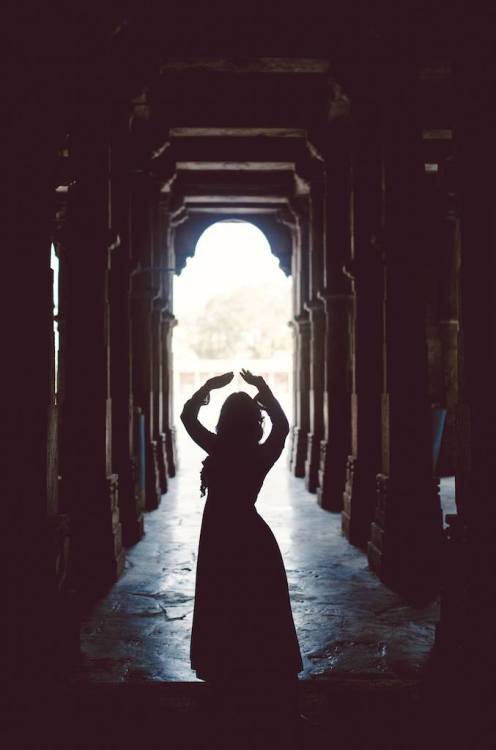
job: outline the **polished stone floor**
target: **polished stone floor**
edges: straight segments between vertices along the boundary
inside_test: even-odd
[[[322,510],[300,480],[292,478],[287,471],[287,461],[284,454],[266,479],[257,504],[258,511],[271,526],[279,543],[286,566],[294,617],[304,661],[303,679],[325,679],[333,677],[363,677],[406,680],[418,677],[432,648],[438,603],[415,609],[383,586],[368,569],[366,555],[348,544],[341,534],[339,516]],[[80,677],[91,682],[126,683],[148,681],[196,681],[189,665],[189,642],[193,605],[196,553],[203,502],[200,498],[198,469],[204,454],[180,434],[179,445],[182,462],[178,476],[172,481],[159,509],[146,515],[146,537],[128,551],[125,574],[84,619],[82,626],[82,661]],[[454,481],[447,479],[441,484],[445,511],[451,512],[454,500]]]

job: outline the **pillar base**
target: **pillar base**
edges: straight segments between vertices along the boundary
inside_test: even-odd
[[[157,440],[157,452],[159,475],[159,484],[161,493],[164,494],[168,491],[168,473],[167,456],[166,437],[164,433],[159,433]]]
[[[76,556],[75,565],[76,574],[75,582],[79,597],[83,600],[92,599],[101,595],[118,579],[124,570],[125,554],[123,547],[118,498],[118,475],[113,474],[106,477],[103,502],[99,506],[99,512],[86,514],[81,518],[76,518],[74,531],[75,541],[74,547]]]
[[[319,483],[320,448],[320,436],[313,433],[308,433],[307,438],[307,456],[305,466],[305,485],[307,490],[312,493],[316,493]]]
[[[107,484],[110,497],[110,502],[112,514],[112,527],[113,545],[115,564],[115,575],[114,580],[118,579],[124,570],[125,554],[122,543],[122,529],[121,529],[118,492],[119,490],[118,477],[117,473],[107,476]]]
[[[437,479],[415,481],[415,477],[406,477],[400,482],[393,482],[390,477],[380,474],[377,478],[377,504],[375,518],[371,526],[371,536],[367,547],[369,566],[387,586],[415,601],[426,601],[439,594],[442,541],[442,517],[439,494],[439,483]]]
[[[307,433],[298,427],[295,427],[294,432],[293,454],[292,465],[292,470],[295,477],[301,478],[305,477],[305,462],[307,450]]]
[[[444,533],[442,577],[441,581],[440,618],[436,626],[435,643],[438,653],[453,661],[458,661],[466,640],[467,634],[471,634],[470,626],[467,620],[467,613],[470,609],[470,604],[467,598],[468,585],[466,560],[467,556],[467,532],[458,515],[447,515],[448,527]]]
[[[141,539],[144,533],[144,524],[142,510],[143,507],[140,496],[140,491],[137,479],[137,459],[131,458],[128,463],[127,471],[120,471],[119,476],[119,496],[120,518],[122,533],[122,540],[125,547],[133,545]]]
[[[178,467],[176,440],[176,431],[174,427],[164,429],[166,452],[168,475],[171,478],[175,477]]]
[[[156,441],[150,441],[147,446],[146,479],[145,510],[149,511],[157,509],[160,504],[161,496],[159,478],[159,468],[157,450],[157,445]]]
[[[288,453],[288,464],[290,472],[293,473],[294,452],[295,440],[295,432],[297,428],[293,425],[290,430],[289,442]]]
[[[370,529],[373,519],[376,500],[376,479],[374,474],[364,472],[356,456],[350,455],[347,462],[346,482],[343,494],[342,531],[351,544],[366,550],[370,534]]]
[[[344,460],[342,466],[337,462],[332,454],[330,441],[322,440],[320,444],[320,456],[319,485],[317,491],[317,499],[320,506],[325,509],[334,512],[340,512],[342,509],[343,497],[343,490],[345,483],[346,462]]]

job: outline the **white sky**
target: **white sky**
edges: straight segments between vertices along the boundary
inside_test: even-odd
[[[278,260],[272,253],[265,235],[255,226],[247,222],[219,222],[209,227],[201,236],[197,244],[194,258],[188,259],[186,267],[179,276],[174,276],[174,311],[177,316],[203,306],[206,300],[231,289],[245,286],[256,287],[262,277],[271,283],[289,290],[292,281],[280,269]]]
[[[278,259],[272,254],[270,246],[264,234],[255,226],[247,222],[219,222],[209,227],[201,236],[197,244],[194,257],[187,260],[186,267],[179,276],[174,276],[174,312],[180,322],[182,315],[198,310],[201,315],[206,302],[213,297],[244,287],[253,289],[254,301],[260,292],[260,280],[264,279],[273,288],[283,289],[290,295],[292,281],[280,268]],[[212,430],[215,426],[221,405],[229,393],[240,390],[255,395],[255,389],[244,382],[238,372],[241,367],[250,367],[251,361],[231,359],[224,369],[235,371],[235,377],[229,385],[221,390],[212,392],[210,405],[202,409],[202,422]],[[181,338],[181,325],[173,334],[176,348]],[[282,402],[285,409],[291,416],[291,403]],[[176,409],[181,406],[176,398]]]

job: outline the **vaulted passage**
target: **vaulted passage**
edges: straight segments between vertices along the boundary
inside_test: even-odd
[[[348,544],[341,534],[339,519],[325,512],[313,503],[299,481],[288,476],[284,455],[267,478],[257,503],[258,511],[272,528],[280,545],[287,571],[293,611],[304,662],[301,679],[378,679],[418,681],[431,653],[438,610],[437,602],[414,608],[383,585],[369,570],[365,556]],[[199,467],[204,454],[182,434],[178,442],[186,469],[173,481],[159,509],[146,518],[146,537],[128,553],[126,569],[121,579],[83,620],[81,646],[84,659],[77,679],[92,683],[136,684],[148,681],[197,681],[189,662],[189,653],[197,547],[204,500],[199,499]]]
[[[317,724],[299,746],[333,744],[332,721],[340,711],[338,739],[351,747],[429,747],[428,719],[450,715],[449,728],[436,724],[445,745],[486,748],[494,650],[495,424],[494,237],[493,179],[496,168],[492,19],[459,18],[456,9],[382,10],[351,2],[301,5],[204,4],[193,13],[177,4],[111,4],[105,10],[16,12],[9,30],[3,176],[5,180],[3,347],[7,380],[1,412],[6,567],[4,681],[10,687],[11,732],[43,725],[43,746],[50,746],[54,727],[84,726],[86,746],[113,746],[108,737],[125,738],[131,724],[114,718],[116,704],[125,716],[139,689],[142,715],[151,716],[163,697],[173,731],[196,716],[221,715],[225,695],[194,681],[187,662],[200,505],[198,471],[203,456],[186,442],[177,413],[206,376],[247,366],[265,376],[291,420],[286,446],[258,501],[282,547],[305,666],[298,684],[273,686],[267,673],[259,679],[260,694],[281,700],[266,712],[295,745],[296,690]],[[265,242],[263,254],[248,242],[254,266],[224,254],[220,269],[203,253],[204,243],[221,227],[228,233],[243,228]],[[93,716],[105,714],[105,743],[94,737]],[[152,740],[156,716],[134,740]],[[392,726],[389,696],[394,694],[400,722]],[[204,418],[214,424],[219,403],[213,401]],[[228,293],[225,280],[243,276]],[[231,388],[250,390],[239,378]],[[113,704],[117,683],[124,690]]]

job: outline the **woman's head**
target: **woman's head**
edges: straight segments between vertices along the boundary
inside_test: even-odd
[[[221,409],[217,426],[217,435],[223,440],[231,440],[235,442],[259,443],[263,435],[263,416],[259,405],[246,392],[235,392],[227,397]]]

